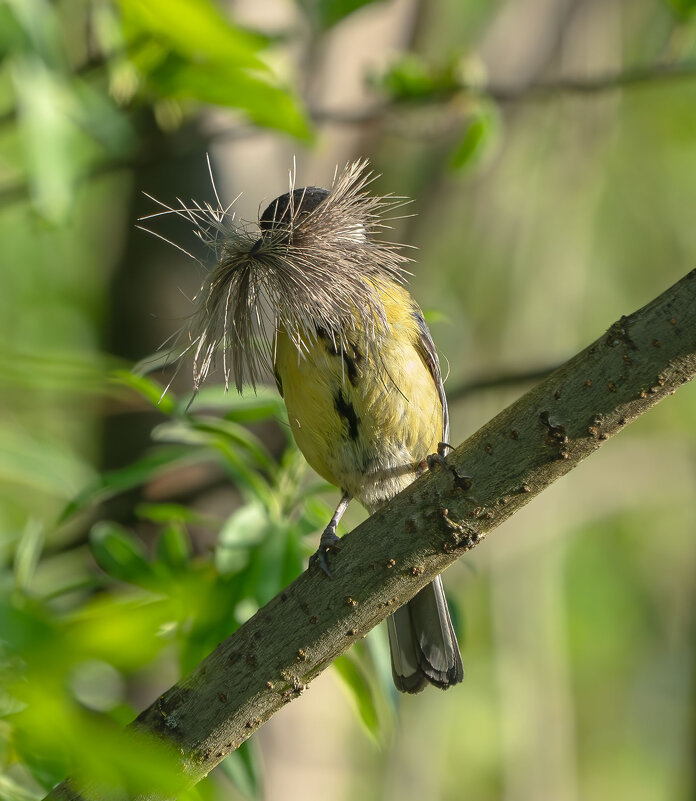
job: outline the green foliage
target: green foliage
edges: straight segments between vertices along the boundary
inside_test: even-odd
[[[303,139],[310,137],[307,121],[288,91],[275,85],[269,69],[260,56],[260,51],[269,45],[267,38],[236,27],[223,17],[211,2],[192,3],[187,0],[146,2],[142,0],[121,0],[124,26],[124,37],[132,62],[156,98],[191,100],[243,109],[252,121],[260,125],[276,128]]]
[[[316,27],[326,30],[337,24],[356,11],[366,6],[374,4],[381,0],[299,0],[299,4]]]
[[[142,487],[156,477],[199,461],[216,460],[241,492],[241,506],[224,520],[203,516],[180,504],[147,502],[136,506],[136,515],[152,532],[150,548],[132,528],[104,519],[92,526],[88,543],[99,572],[77,589],[73,583],[36,596],[34,578],[46,531],[37,521],[30,521],[17,544],[14,559],[14,594],[0,602],[0,624],[4,649],[0,654],[0,669],[6,674],[5,726],[0,732],[37,785],[47,789],[68,772],[84,782],[95,781],[135,793],[143,781],[155,778],[166,792],[171,789],[172,757],[151,743],[135,741],[120,728],[134,715],[119,696],[118,687],[129,677],[159,657],[177,657],[182,673],[188,671],[249,616],[301,572],[311,549],[305,538],[325,525],[332,512],[319,496],[326,486],[303,487],[304,464],[289,439],[279,462],[243,423],[278,420],[284,408],[276,393],[261,389],[257,395],[227,395],[209,388],[196,399],[190,413],[185,413],[186,401],[169,395],[157,407],[167,420],[155,429],[156,447],[140,459],[87,485],[67,506],[59,520],[61,527],[87,515],[99,502]],[[223,771],[249,799],[259,796],[261,785],[259,762],[251,744],[225,760]],[[120,370],[112,373],[110,384],[121,393],[125,386],[151,404],[162,396],[162,388],[146,377],[132,377]],[[217,539],[212,553],[194,554],[190,528],[208,529]],[[52,715],[53,726],[45,728],[45,715]],[[22,785],[10,791],[21,798]],[[79,757],[86,751],[91,752],[88,761]],[[104,688],[115,685],[115,695]],[[101,593],[90,594],[96,584]]]
[[[459,169],[469,168],[479,163],[489,149],[498,131],[499,117],[496,108],[490,104],[481,103],[468,121],[458,144],[451,155],[452,168]]]
[[[238,748],[227,756],[218,767],[246,798],[253,799],[263,798],[262,768],[258,751],[255,741],[247,740]]]
[[[6,0],[0,7],[0,61],[9,61],[23,157],[20,169],[37,210],[50,222],[63,223],[70,214],[76,191],[86,177],[105,164],[137,160],[139,144],[133,122],[138,106],[160,107],[163,101],[186,105],[208,103],[239,109],[256,125],[277,129],[304,140],[311,139],[310,126],[295,97],[273,75],[263,55],[270,45],[268,37],[233,25],[211,1],[120,0],[117,8],[109,3],[93,3],[94,32],[102,53],[91,69],[73,69],[67,50],[58,7],[45,0]],[[109,83],[90,78],[101,71],[109,75]]]
[[[681,17],[686,19],[691,18],[696,10],[696,2],[693,0],[665,0],[666,3]]]
[[[426,100],[431,102],[463,90],[460,60],[456,57],[437,65],[415,54],[408,54],[396,60],[380,79],[378,84],[395,102],[412,102]]]

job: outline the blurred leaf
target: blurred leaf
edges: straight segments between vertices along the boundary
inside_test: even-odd
[[[27,522],[16,550],[14,564],[14,579],[16,589],[27,590],[32,579],[43,547],[45,532],[44,522],[31,517]]]
[[[491,139],[498,129],[499,116],[490,104],[480,106],[467,125],[463,135],[453,152],[450,159],[451,166],[455,169],[461,169],[475,165],[480,161],[489,144]]]
[[[156,547],[156,554],[158,559],[170,568],[177,570],[184,568],[187,564],[192,552],[191,542],[186,529],[180,524],[172,523],[163,529],[157,540]]]
[[[432,65],[422,57],[410,52],[391,65],[379,81],[380,88],[385,91],[396,101],[413,101],[436,100],[452,94],[461,88],[460,66],[458,58],[454,58],[442,65]]]
[[[211,526],[216,525],[217,520],[199,513],[194,510],[180,504],[172,503],[141,503],[135,508],[135,512],[138,517],[160,524],[183,523],[188,523],[205,524]]]
[[[48,494],[57,498],[69,498],[81,490],[85,485],[94,480],[95,474],[89,465],[63,445],[47,438],[39,439],[9,421],[0,422],[0,479],[10,485],[23,485]]]
[[[305,568],[306,555],[301,533],[298,527],[294,526],[285,534],[285,552],[283,558],[283,565],[279,580],[279,590],[293,581],[302,573]]]
[[[13,73],[20,125],[22,129],[33,198],[37,208],[44,217],[54,223],[65,219],[73,204],[74,190],[83,168],[83,136],[78,134],[67,112],[74,100],[66,81],[57,74],[46,69],[37,58],[26,57],[15,61]]]
[[[286,417],[284,401],[279,395],[276,389],[266,386],[259,386],[255,390],[245,387],[242,394],[235,391],[225,392],[223,387],[219,385],[205,385],[195,396],[188,407],[189,402],[186,398],[177,402],[177,411],[182,414],[188,409],[191,414],[199,413],[204,410],[224,412],[226,419],[241,423],[255,422],[263,419],[279,418],[283,421]]]
[[[123,729],[105,716],[83,709],[65,694],[50,694],[33,685],[35,695],[28,707],[17,718],[17,724],[22,736],[18,740],[18,749],[23,759],[30,760],[38,755],[63,755],[72,779],[78,788],[91,785],[106,789],[108,798],[165,797],[176,797],[182,785],[179,760],[175,750],[158,737],[132,728]]]
[[[327,526],[331,518],[333,511],[329,504],[319,498],[310,496],[303,501],[301,513],[297,525],[299,533],[303,536],[321,531]]]
[[[108,371],[121,362],[114,357],[93,353],[43,350],[39,352],[12,348],[3,343],[0,347],[0,384],[12,389],[16,388],[41,389],[71,395],[86,393],[103,394],[107,392]]]
[[[380,0],[300,0],[300,4],[315,25],[323,29],[327,29],[338,23],[346,17],[367,5],[373,4]]]
[[[25,49],[29,42],[28,38],[25,33],[17,18],[7,3],[0,3],[0,63],[11,53],[20,51]]]
[[[191,62],[216,61],[219,66],[237,66],[263,71],[268,69],[264,62],[257,58],[256,53],[267,45],[268,40],[261,35],[245,31],[232,25],[209,0],[119,0],[128,27],[136,32],[145,31],[153,36],[163,38],[174,50],[187,57]]]
[[[90,543],[94,557],[99,565],[106,573],[119,580],[135,584],[150,583],[153,577],[152,567],[146,559],[143,546],[132,533],[114,523],[106,521],[102,521],[93,526],[90,532]]]
[[[424,308],[422,311],[426,322],[429,326],[440,323],[447,323],[451,325],[452,321],[451,317],[440,309],[432,308]]]
[[[139,145],[136,135],[128,117],[101,88],[96,88],[86,81],[74,79],[70,85],[74,94],[75,102],[71,117],[76,126],[88,133],[91,139],[100,145],[106,154],[115,159],[125,159],[134,153]]]
[[[234,424],[211,420],[204,422],[199,422],[195,419],[175,420],[159,425],[152,432],[153,439],[159,441],[182,442],[204,446],[208,454],[212,448],[220,453],[223,458],[222,463],[234,482],[250,496],[261,500],[269,509],[276,506],[275,494],[269,484],[259,472],[260,467],[270,468],[273,463],[255,437],[249,432]]]
[[[248,799],[260,799],[262,795],[262,777],[260,759],[258,748],[255,740],[246,740],[241,746],[227,756],[218,766],[235,787]]]
[[[696,10],[696,0],[664,0],[677,14],[683,18],[689,18]]]
[[[111,376],[112,381],[117,384],[131,388],[150,403],[159,411],[167,415],[171,415],[175,409],[175,399],[169,394],[165,394],[165,388],[147,376],[139,375],[127,370],[113,370]]]
[[[64,522],[75,514],[91,505],[108,499],[119,493],[144,484],[165,469],[202,458],[209,458],[208,454],[194,451],[190,448],[174,446],[155,450],[121,469],[105,473],[70,501],[60,516],[60,522]]]
[[[32,51],[49,67],[67,72],[69,68],[69,61],[66,55],[60,21],[57,13],[52,3],[47,0],[4,0],[4,5],[9,6],[13,11],[14,22],[9,23],[11,31],[16,23],[20,26]]]
[[[154,658],[167,645],[167,639],[162,636],[162,627],[172,622],[174,611],[170,599],[138,591],[138,594],[123,597],[114,595],[97,596],[86,605],[77,609],[66,618],[63,628],[64,636],[60,657],[69,661],[68,668],[79,660],[91,659],[104,661],[125,672],[137,670]]]
[[[281,130],[303,140],[310,140],[310,129],[306,118],[288,91],[273,85],[268,81],[226,64],[210,62],[189,62],[174,53],[170,55],[149,74],[149,80],[160,96],[181,99],[192,99],[216,105],[227,106],[244,110],[252,121],[263,126]]]
[[[48,616],[44,608],[26,597],[22,597],[21,601],[0,596],[0,630],[2,634],[2,641],[4,645],[19,653],[24,653],[36,648],[48,647],[55,642],[55,627],[52,620]]]
[[[43,792],[29,790],[15,781],[8,774],[0,774],[0,797],[5,801],[40,801],[44,794]]]
[[[338,657],[333,664],[357,709],[360,719],[371,736],[379,741],[380,733],[379,716],[375,702],[372,687],[362,668],[350,653]]]
[[[218,549],[234,549],[241,548],[246,549],[259,544],[265,537],[270,525],[267,510],[260,503],[252,501],[236,511],[228,518],[220,532],[218,543]]]
[[[241,447],[252,459],[256,466],[264,470],[271,478],[277,473],[277,464],[260,439],[243,426],[228,419],[222,420],[216,418],[198,417],[191,420],[192,428],[198,431],[220,435],[232,445]]]

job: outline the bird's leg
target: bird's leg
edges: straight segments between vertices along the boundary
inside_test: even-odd
[[[454,450],[454,447],[449,444],[444,442],[440,442],[436,453],[432,454],[427,457],[427,466],[430,471],[434,470],[435,466],[439,465],[453,475],[455,486],[464,491],[468,491],[471,487],[473,483],[473,479],[467,475],[462,475],[452,466],[447,463],[445,454],[450,450]]]
[[[329,523],[322,533],[319,546],[316,552],[310,557],[309,564],[311,566],[317,562],[327,577],[331,577],[331,572],[329,567],[328,556],[329,551],[336,552],[338,544],[340,540],[336,533],[336,528],[346,509],[351,499],[350,495],[344,493]]]
[[[454,447],[447,443],[443,442],[438,442],[437,453],[428,455],[427,460],[427,468],[432,471],[434,468],[435,464],[438,464],[448,471],[450,468],[446,461],[446,453],[450,450],[454,450]]]

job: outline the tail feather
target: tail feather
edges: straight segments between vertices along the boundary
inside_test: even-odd
[[[461,657],[440,576],[422,589],[411,601],[388,618],[388,627],[394,683],[400,691],[410,693],[420,692],[430,683],[443,689],[462,681],[464,673]]]

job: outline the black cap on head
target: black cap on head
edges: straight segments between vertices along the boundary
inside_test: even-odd
[[[295,190],[291,193],[286,193],[280,196],[270,203],[261,216],[259,224],[262,231],[269,231],[276,227],[287,224],[290,220],[291,216],[296,217],[302,213],[309,213],[315,210],[326,198],[329,194],[329,190],[317,187],[303,187]]]

